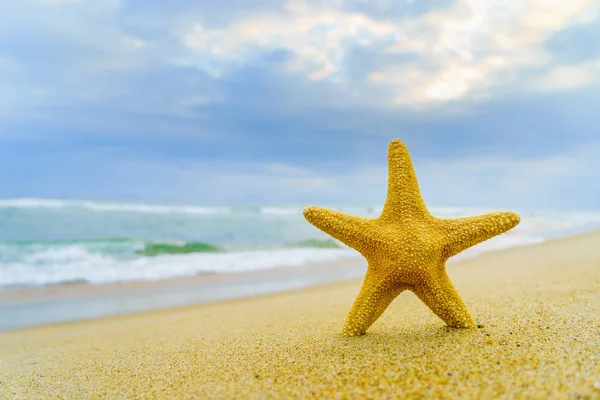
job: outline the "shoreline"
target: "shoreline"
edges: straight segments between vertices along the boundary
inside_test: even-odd
[[[55,285],[0,288],[0,332],[81,321],[160,310],[167,310],[202,304],[244,299],[259,296],[300,290],[348,281],[362,281],[366,268],[366,261],[361,257],[311,263],[296,267],[284,267],[227,274],[206,274],[149,281],[141,281],[94,284],[80,282]],[[487,251],[470,257],[448,260],[448,273],[464,264],[478,263],[486,258],[547,245],[600,234],[600,231],[590,231],[548,239],[543,242]]]
[[[101,284],[78,283],[33,287],[19,287],[0,289],[0,332],[63,323],[75,322],[155,310],[168,309],[235,299],[242,299],[259,295],[284,292],[303,288],[361,278],[366,270],[366,262],[359,257],[331,262],[312,263],[297,267],[286,267],[227,274],[205,274],[159,280]]]
[[[360,279],[237,299],[0,332],[0,397],[13,398],[405,398],[572,398],[591,399],[600,397],[599,321],[600,297],[600,232],[596,232],[486,254],[450,265],[447,272],[476,321],[478,329],[450,329],[410,292],[400,294],[364,336],[346,338],[339,332],[360,287]]]

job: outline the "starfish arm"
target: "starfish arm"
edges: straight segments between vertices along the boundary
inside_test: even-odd
[[[356,336],[364,334],[367,330],[381,315],[393,300],[407,288],[398,286],[392,286],[380,277],[376,275],[369,269],[366,275],[358,295],[350,310],[343,327],[342,334],[349,336]]]
[[[411,288],[411,289],[417,296],[424,303],[440,318],[449,326],[455,328],[470,328],[477,327],[467,308],[444,270],[440,276],[422,285],[417,285]]]
[[[306,219],[313,225],[328,234],[365,255],[369,250],[374,248],[374,242],[375,238],[373,222],[366,218],[352,216],[339,212],[320,207],[310,206],[305,208],[303,213]]]
[[[446,243],[444,247],[444,255],[448,258],[453,256],[473,246],[505,232],[513,228],[520,222],[520,218],[515,212],[496,212],[478,216],[452,219],[440,219],[442,231],[446,238]]]
[[[420,192],[417,179],[409,152],[407,148],[402,141],[395,139],[390,142],[388,149],[388,189],[387,196],[381,216],[384,219],[389,219],[398,220],[399,217],[406,216],[420,216],[428,214],[425,204]]]

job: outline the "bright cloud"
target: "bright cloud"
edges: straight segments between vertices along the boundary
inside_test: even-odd
[[[600,60],[593,61],[576,64],[562,65],[553,67],[546,73],[534,81],[533,88],[542,91],[561,91],[574,89],[582,87],[595,85],[600,83]]]
[[[196,56],[197,64],[219,77],[233,68],[252,62],[270,52],[285,50],[292,58],[281,66],[284,72],[303,74],[308,80],[328,80],[344,84],[351,88],[366,85],[388,91],[397,104],[414,107],[475,97],[480,98],[489,96],[492,90],[508,85],[522,85],[518,72],[525,70],[541,70],[551,63],[553,57],[544,50],[544,41],[571,24],[588,23],[596,18],[596,5],[592,0],[554,1],[527,0],[523,1],[458,0],[445,9],[431,11],[420,16],[400,21],[378,19],[343,9],[344,2],[331,2],[326,5],[295,1],[288,2],[286,12],[260,13],[224,27],[213,28],[197,23],[183,38],[185,44]],[[390,55],[410,55],[412,60],[383,65],[369,72],[364,82],[349,82],[345,77],[348,53],[355,47],[372,48]]]

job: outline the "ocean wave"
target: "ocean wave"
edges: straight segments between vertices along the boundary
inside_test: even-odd
[[[309,239],[281,247],[230,249],[204,242],[185,242],[165,240],[147,240],[136,238],[109,237],[71,240],[28,240],[0,242],[0,286],[13,285],[33,285],[60,284],[73,281],[95,283],[161,279],[180,276],[210,273],[224,273],[300,265],[307,262],[328,261],[354,255],[354,251],[338,245],[335,241],[328,239]]]
[[[96,249],[101,250],[110,246],[132,246],[132,254],[150,255],[148,253],[178,254],[183,253],[227,251],[227,248],[216,244],[199,241],[188,241],[152,239],[117,237],[109,237],[105,238],[85,238],[68,240],[64,239],[13,240],[11,241],[0,242],[0,251],[6,251],[8,247],[17,250],[21,250],[29,248],[37,249],[60,248],[75,245],[80,245],[90,249]],[[345,247],[339,242],[330,238],[312,238],[286,244],[278,247],[287,248],[336,248]],[[246,246],[241,246],[245,250],[257,250],[267,248],[271,249],[279,246],[260,246],[253,249]],[[136,247],[142,246],[141,250],[134,247]]]
[[[8,199],[0,200],[0,208],[18,208],[25,209],[48,208],[54,209],[67,208],[75,208],[98,212],[127,212],[157,214],[174,214],[178,213],[187,214],[221,214],[230,212],[229,207],[194,206],[188,205],[167,205],[140,203],[115,203],[79,200],[64,200],[46,199],[22,198],[20,199]]]
[[[527,246],[538,244],[547,240],[545,238],[537,236],[527,236],[516,233],[500,235],[493,238],[493,240],[489,240],[467,249],[450,259],[451,262],[456,262],[461,260],[475,257],[485,253],[504,250],[511,248]]]
[[[153,256],[164,254],[186,254],[195,253],[220,252],[224,250],[217,246],[208,243],[200,242],[189,242],[181,244],[159,242],[157,243],[152,243],[146,244],[143,250],[136,251],[136,255]]]
[[[91,284],[155,280],[204,274],[225,274],[277,268],[295,267],[316,262],[327,262],[349,258],[361,257],[359,253],[346,247],[339,247],[338,243],[330,239],[315,239],[297,242],[286,248],[212,251],[212,245],[196,242],[175,244],[167,242],[140,242],[133,239],[123,239],[103,242],[91,240],[48,245],[46,241],[45,247],[40,244],[29,245],[34,251],[22,253],[20,259],[9,262],[0,262],[0,286],[49,285],[70,282],[87,282]],[[498,236],[494,241],[488,241],[467,250],[451,260],[471,257],[490,251],[538,243],[545,239],[537,237],[529,237],[515,234]],[[121,246],[117,252],[110,244]]]
[[[97,244],[101,244],[143,242],[145,239],[140,239],[121,237],[109,237],[105,238],[92,238],[70,239],[69,240],[63,239],[48,239],[26,240],[15,240],[4,242],[0,242],[0,246],[4,245],[27,246],[43,246],[60,245],[83,244],[87,244],[92,245]]]
[[[338,241],[331,239],[309,239],[301,241],[291,244],[289,244],[288,247],[313,248],[340,248],[344,247]]]
[[[25,198],[20,198],[16,199],[0,199],[0,207],[5,208],[63,208],[67,206],[66,203],[68,202],[61,200],[47,199]]]
[[[79,200],[13,199],[0,201],[0,279],[0,286],[18,284],[33,285],[77,281],[94,283],[160,279],[208,273],[224,273],[300,265],[305,263],[357,256],[357,252],[319,231],[303,219],[300,206],[246,206],[214,207],[100,202]],[[545,211],[524,212],[517,210],[521,216],[521,223],[511,231],[469,249],[452,260],[478,255],[484,252],[537,243],[548,238],[600,228],[600,212],[567,212]],[[430,210],[437,217],[458,217],[483,213],[490,210],[472,208],[435,207]],[[380,207],[331,207],[346,213],[374,217],[380,213]],[[194,218],[193,213],[211,216]],[[17,212],[10,207],[27,211]]]
[[[161,254],[152,257],[118,258],[91,252],[81,245],[74,245],[64,248],[50,249],[33,255],[20,262],[0,265],[0,286],[29,286],[62,284],[66,282],[87,282],[93,284],[138,281],[147,281],[212,273],[226,274],[278,268],[288,268],[316,262],[326,262],[361,256],[351,249],[322,249],[306,248],[242,251],[219,253]]]

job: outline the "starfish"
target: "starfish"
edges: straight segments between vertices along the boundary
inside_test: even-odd
[[[445,264],[448,259],[466,249],[511,229],[520,222],[520,218],[515,212],[495,212],[477,216],[458,218],[437,218],[430,214],[421,196],[413,165],[407,148],[402,141],[395,139],[390,142],[388,152],[388,189],[387,196],[381,215],[375,218],[363,218],[316,206],[307,206],[303,212],[305,218],[313,225],[361,253],[369,264],[359,293],[351,308],[341,332],[348,336],[363,335],[399,294],[406,290],[411,291],[451,328],[475,328],[476,324],[447,274]]]

